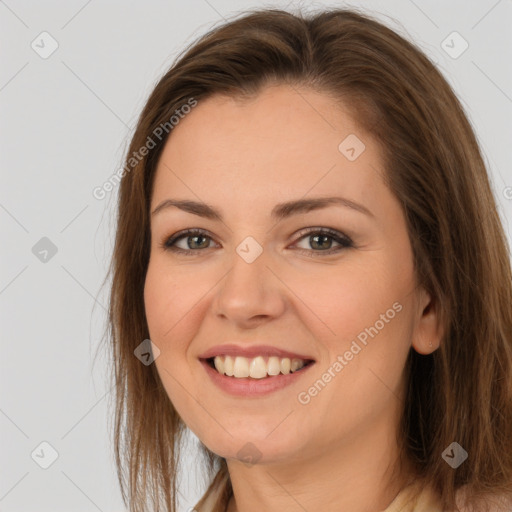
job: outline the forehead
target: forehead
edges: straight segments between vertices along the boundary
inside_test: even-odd
[[[280,200],[308,195],[332,195],[336,191],[363,203],[370,203],[384,186],[379,175],[383,171],[378,144],[360,128],[356,120],[338,103],[328,96],[308,89],[285,85],[267,87],[250,101],[217,95],[201,101],[172,130],[162,153],[155,178],[153,204],[165,198],[168,194],[190,198],[195,194],[202,199],[238,201],[240,206],[258,199],[264,204],[272,205]]]

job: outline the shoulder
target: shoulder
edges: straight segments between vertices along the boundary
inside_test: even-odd
[[[403,500],[399,503],[403,508],[396,509],[404,512],[452,512],[443,508],[440,495],[430,487],[417,483],[405,489],[401,495]],[[470,502],[471,493],[468,486],[464,486],[456,491],[455,496],[455,503],[458,508],[458,512],[499,512],[512,512],[512,496],[506,497],[498,495],[491,495],[485,500],[481,500],[485,503],[485,507],[474,505],[472,508],[465,503]],[[395,512],[393,508],[388,512]]]
[[[395,499],[384,512],[444,512],[441,507],[439,498],[428,486],[424,486],[421,482],[417,481],[412,483],[406,487],[399,493]]]
[[[507,497],[503,495],[495,495],[488,497],[486,505],[486,512],[512,512],[512,496]],[[459,509],[459,512],[474,512],[475,507],[472,508],[465,504],[471,494],[468,486],[464,486],[456,492],[456,503]]]

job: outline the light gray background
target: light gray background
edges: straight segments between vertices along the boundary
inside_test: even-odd
[[[160,1],[0,1],[0,36],[1,40],[0,95],[1,157],[0,222],[2,230],[2,262],[0,273],[1,341],[2,345],[0,415],[1,448],[0,511],[123,511],[112,459],[108,424],[113,412],[108,410],[109,391],[104,358],[92,359],[103,331],[107,301],[106,289],[100,290],[113,244],[116,189],[103,201],[93,198],[92,189],[102,185],[122,164],[122,157],[136,119],[152,87],[173,61],[178,52],[200,35],[239,10],[267,5],[290,9],[299,4],[287,0],[270,3],[226,0]],[[451,1],[377,0],[361,2],[302,2],[306,10],[327,6],[353,5],[367,9],[403,35],[415,41],[437,63],[462,100],[483,149],[507,234],[511,241],[512,195],[512,160],[510,150],[512,136],[511,0]],[[205,487],[194,466],[195,444],[191,444],[181,492],[183,512],[195,504]],[[30,45],[44,30],[50,33],[60,46],[48,59],[42,59]],[[469,48],[455,60],[440,45],[455,30],[469,43]],[[31,249],[45,236],[58,248],[55,255],[42,262]],[[35,463],[49,461],[50,451],[42,442],[50,443],[59,456],[47,470]]]

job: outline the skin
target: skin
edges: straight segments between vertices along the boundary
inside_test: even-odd
[[[358,126],[354,118],[328,96],[305,88],[277,85],[265,87],[256,98],[243,101],[217,95],[200,102],[171,132],[157,167],[150,211],[168,198],[201,201],[220,209],[224,222],[203,218],[172,206],[151,217],[151,255],[143,294],[151,339],[161,352],[155,363],[169,398],[185,423],[210,450],[226,458],[234,492],[228,512],[315,510],[365,512],[385,510],[411,476],[410,468],[404,468],[400,478],[389,478],[397,456],[396,435],[405,385],[403,369],[410,347],[425,355],[437,349],[442,335],[435,304],[415,280],[412,251],[401,206],[382,180],[382,161],[379,145]],[[261,398],[232,397],[213,385],[197,357],[209,347],[234,341],[244,345],[268,344],[313,356],[317,363],[288,387]],[[298,394],[309,389],[349,347],[358,334],[373,325],[398,301],[402,308],[307,404],[298,403]],[[277,222],[269,216],[275,204],[300,198],[342,196],[369,208],[373,217],[339,205],[302,213]],[[321,252],[341,246],[332,238],[317,243],[299,229],[328,227],[350,237],[355,245],[326,256]],[[164,250],[160,245],[176,232],[191,228],[203,228],[210,238],[182,238],[179,247],[196,253],[191,256]],[[249,265],[235,250],[248,235],[257,240],[264,252]],[[349,134],[356,134],[366,149],[352,162],[337,147]],[[257,448],[259,459],[248,465],[237,458],[237,454],[249,441]]]

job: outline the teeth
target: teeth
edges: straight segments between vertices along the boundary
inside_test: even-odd
[[[236,357],[234,363],[233,369],[235,378],[236,377],[243,378],[249,377],[249,363],[248,359],[240,357]]]
[[[267,369],[268,375],[273,376],[278,375],[280,372],[280,359],[274,356],[269,358],[268,365]]]
[[[267,377],[267,367],[264,358],[259,356],[251,360],[249,367],[249,376],[253,378],[257,378],[258,379]],[[236,358],[239,359],[244,359],[247,361],[245,358]],[[234,374],[237,375],[239,374]]]
[[[224,374],[224,370],[227,365],[225,363],[223,359],[219,357],[215,357],[214,359],[214,363],[215,367],[220,374]]]
[[[234,374],[234,362],[232,357],[228,356],[224,359],[224,368],[223,370],[225,375],[229,376],[233,376]]]
[[[290,365],[290,371],[293,372],[294,372],[303,367],[303,363],[301,360],[297,359],[292,359]]]
[[[273,356],[267,358],[260,356],[251,359],[239,356],[234,357],[230,356],[216,356],[214,359],[214,365],[219,373],[237,378],[245,378],[249,377],[257,379],[267,378],[265,377],[292,373],[300,369],[305,365],[305,361],[300,359],[281,358]]]

